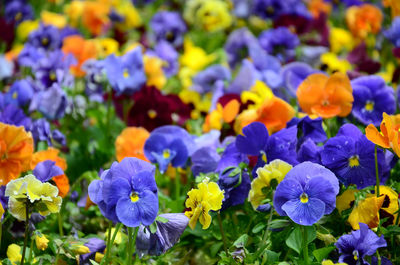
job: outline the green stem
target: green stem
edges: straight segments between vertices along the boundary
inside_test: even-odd
[[[106,263],[107,265],[109,258],[110,254],[112,245],[111,244],[111,235],[112,225],[112,221],[109,221],[108,234],[106,246],[106,255],[104,261],[104,263],[102,259],[101,264]]]
[[[33,247],[34,239],[33,237],[31,238],[30,251],[28,261],[29,264],[31,264],[32,257],[33,253]]]
[[[377,149],[377,145],[375,145],[375,151],[374,149],[375,157],[375,165],[376,181],[376,196],[379,197],[380,195],[380,186],[379,171],[378,166]]]
[[[304,265],[308,265],[309,263],[308,250],[308,246],[307,242],[308,242],[306,231],[306,227],[305,226],[301,226],[302,230],[302,238],[303,236],[302,243],[303,257],[304,261]]]
[[[131,265],[132,263],[131,264],[133,257],[133,251],[132,247],[133,245],[136,241],[137,234],[138,232],[138,227],[137,229],[136,227],[134,232],[133,229],[134,228],[128,227],[128,254],[126,263],[127,265]]]
[[[29,199],[27,199],[26,204],[26,214],[25,229],[25,233],[23,249],[22,253],[21,260],[20,264],[23,265],[24,263],[26,250],[27,244],[29,233]]]
[[[111,240],[111,244],[112,246],[114,242],[117,235],[117,234],[122,226],[122,223],[118,223],[116,226],[116,227]]]
[[[176,168],[175,183],[175,198],[178,200],[180,197],[180,174],[178,168]]]
[[[381,259],[378,249],[376,252],[377,255],[378,265],[381,265]]]
[[[60,237],[63,237],[64,236],[63,229],[63,221],[61,213],[61,210],[58,214],[58,223],[59,233]]]
[[[222,224],[221,215],[220,217],[220,213],[218,210],[217,215],[217,217],[219,225],[220,231],[223,241],[224,249],[227,255],[228,255],[228,251],[227,242],[223,228]]]

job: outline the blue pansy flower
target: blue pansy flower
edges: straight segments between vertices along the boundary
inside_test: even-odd
[[[269,136],[268,131],[264,124],[259,122],[254,122],[243,128],[243,135],[238,135],[236,139],[236,147],[241,153],[253,156],[258,156],[257,163],[253,170],[253,176],[257,168],[265,165],[269,161],[280,159],[293,165],[298,164],[296,151],[297,139],[297,130],[296,126],[291,126],[293,127],[283,129]]]
[[[90,251],[89,253],[84,254],[80,255],[79,260],[79,264],[89,264],[93,263],[89,260],[94,260],[97,252],[102,253],[103,253],[106,247],[105,241],[101,239],[97,238],[89,238],[88,242],[85,243],[84,246],[88,247]]]
[[[395,17],[392,21],[390,28],[383,32],[384,36],[390,40],[393,44],[394,46],[399,47],[400,47],[400,17]]]
[[[390,115],[395,113],[396,109],[396,104],[393,87],[387,86],[383,78],[379,76],[365,76],[354,79],[350,82],[353,89],[354,102],[353,105],[352,113],[355,118],[365,125],[372,124],[376,126],[380,125],[382,118],[382,114],[385,112]]]
[[[258,16],[264,19],[274,19],[280,16],[285,14],[298,15],[306,17],[309,17],[310,15],[304,3],[300,0],[288,0],[284,1],[278,0],[254,0],[253,9],[253,13]]]
[[[310,162],[304,162],[297,165],[290,170],[282,181],[277,186],[273,201],[275,209],[280,216],[288,216],[296,223],[301,225],[310,226],[320,220],[324,215],[329,214],[336,208],[336,196],[339,191],[339,183],[335,175],[328,169],[318,164]]]
[[[64,174],[63,170],[55,164],[55,162],[51,160],[46,160],[41,162],[36,165],[33,171],[33,175],[42,182],[46,182],[50,180],[54,177],[59,176]]]
[[[34,93],[33,87],[32,86],[28,80],[23,79],[21,80],[15,81],[12,85],[9,91],[4,95],[4,99],[6,104],[15,104],[21,107],[22,107],[29,103]]]
[[[295,55],[295,48],[301,43],[297,35],[291,32],[288,28],[284,27],[279,27],[275,29],[270,29],[262,32],[258,38],[261,46],[267,53],[277,56],[281,62],[285,62],[294,59]]]
[[[62,118],[64,116],[67,105],[67,98],[66,94],[60,86],[56,82],[47,90],[38,92],[34,96],[30,104],[29,109],[31,111],[37,110],[43,114],[47,118],[51,120]]]
[[[221,157],[220,156],[217,152],[215,148],[209,147],[202,147],[194,152],[191,158],[192,166],[191,165],[191,170],[193,174],[193,176],[197,176],[201,173],[209,173],[215,171],[216,168]]]
[[[323,121],[321,117],[316,117],[318,118],[313,119],[308,116],[306,116],[300,119],[295,117],[287,123],[287,127],[296,126],[297,126],[298,130],[299,144],[303,143],[305,140],[310,139],[316,143],[319,143],[324,142],[327,140],[327,136],[325,131],[323,128],[322,123]]]
[[[145,84],[146,80],[146,76],[144,72],[144,65],[143,61],[141,48],[139,46],[133,50],[120,57],[117,57],[113,54],[109,55],[105,60],[104,64],[106,73],[111,86],[119,96],[121,94],[126,94],[130,95],[139,90]]]
[[[120,163],[114,162],[109,170],[103,172],[100,180],[92,181],[89,186],[89,196],[92,201],[98,205],[100,210],[105,217],[115,222],[120,222],[129,227],[136,227],[142,224],[147,226],[154,222],[158,211],[158,203],[157,188],[154,175],[155,173],[155,167],[149,163],[139,159],[131,157],[126,157]]]
[[[49,25],[41,24],[38,29],[37,29],[29,34],[28,41],[29,44],[38,49],[39,48],[46,50],[55,50],[61,48],[62,43],[59,30],[54,26],[53,25]]]
[[[27,131],[30,129],[31,125],[32,122],[30,118],[26,116],[23,110],[19,107],[13,104],[9,104],[5,106],[2,108],[0,105],[0,122],[18,126],[24,126]],[[0,93],[0,97],[1,99],[1,95]]]
[[[231,79],[231,74],[228,68],[217,64],[218,65],[213,65],[198,73],[193,77],[193,84],[191,87],[192,90],[196,91],[201,94],[206,94],[210,92],[214,92],[216,88],[216,82],[227,82]]]
[[[320,153],[324,147],[316,145],[314,141],[309,138],[303,142],[300,146],[298,150],[297,159],[299,162],[303,162],[308,161],[316,163],[321,164],[321,158]]]
[[[345,185],[355,184],[360,189],[376,184],[375,161],[374,149],[375,145],[367,139],[355,125],[351,124],[345,124],[340,129],[337,135],[329,139],[325,144],[321,153],[321,158],[322,164],[334,172],[341,182]],[[386,164],[383,150],[377,149],[379,175],[382,185],[387,180],[389,168]]]
[[[157,229],[155,233],[151,233],[150,229],[142,225],[139,226],[138,234],[136,241],[136,250],[138,254],[139,258],[141,258],[146,255],[158,256],[164,253],[169,249],[175,245],[178,241],[181,235],[184,231],[188,224],[189,220],[184,213],[169,213],[158,215],[163,219],[165,219],[165,222],[156,220]]]
[[[165,172],[170,162],[173,167],[181,167],[185,165],[187,160],[194,150],[195,146],[194,142],[192,138],[188,132],[180,127],[172,125],[166,125],[158,128],[154,130],[146,141],[144,147],[144,153],[147,159],[153,163],[158,163],[160,172]]]
[[[179,61],[178,59],[179,55],[177,51],[175,49],[169,42],[165,41],[160,41],[155,45],[154,50],[155,54],[161,59],[165,62],[165,63],[162,68],[164,73],[165,73],[166,77],[170,77],[174,75],[178,72],[179,68]]]
[[[162,11],[158,11],[153,17],[150,22],[150,26],[154,34],[155,42],[162,41],[166,41],[175,47],[181,46],[183,42],[183,36],[186,31],[186,26],[181,16],[178,12]]]
[[[7,22],[15,22],[16,25],[20,24],[21,22],[26,20],[30,20],[34,18],[34,11],[31,5],[25,1],[17,0],[12,0],[7,3],[4,10],[4,16]]]
[[[361,229],[354,231],[352,231],[351,234],[341,236],[335,244],[339,251],[340,255],[339,262],[343,262],[349,265],[365,264],[369,264],[364,258],[367,256],[372,256],[376,252],[378,248],[384,247],[388,246],[382,234],[379,238],[372,230],[369,229],[367,225],[363,223],[359,223]]]

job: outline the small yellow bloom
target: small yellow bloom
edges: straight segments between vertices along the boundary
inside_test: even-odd
[[[41,13],[41,20],[44,24],[48,25],[52,25],[60,29],[64,28],[67,24],[67,20],[66,16],[44,10]]]
[[[342,28],[332,27],[330,30],[330,35],[329,37],[331,46],[331,50],[332,52],[337,54],[344,50],[345,51],[350,51],[354,48],[355,44],[352,34],[348,31]]]
[[[82,245],[73,245],[71,248],[71,249],[75,254],[80,255],[90,253],[90,249],[86,246]]]
[[[124,17],[123,21],[121,22],[117,22],[116,21],[115,26],[122,30],[130,30],[137,27],[141,26],[142,22],[140,15],[136,8],[133,5],[131,0],[122,0],[121,3],[116,6],[116,10],[118,14]]]
[[[16,34],[19,40],[22,42],[26,41],[30,33],[35,30],[39,27],[39,21],[37,20],[34,21],[30,20],[25,20],[19,24],[16,30]]]
[[[221,130],[224,123],[229,123],[233,121],[237,115],[239,111],[240,107],[240,103],[236,100],[234,99],[229,102],[223,107],[220,103],[217,103],[217,108],[209,114],[206,117],[205,122],[203,125],[203,130],[204,132],[208,132],[213,129],[217,130]]]
[[[266,194],[264,194],[263,189],[269,187],[272,180],[275,179],[279,184],[283,180],[287,173],[292,169],[292,165],[289,164],[279,159],[276,159],[267,164],[263,167],[258,168],[256,172],[258,177],[253,180],[251,184],[251,188],[249,194],[249,199],[254,209],[263,204],[262,201],[266,199]]]
[[[98,263],[100,263],[104,256],[104,254],[97,252],[95,254],[95,261]]]
[[[43,251],[47,249],[49,240],[47,239],[45,235],[41,234],[36,234],[35,239],[36,246],[39,250]]]
[[[271,89],[263,82],[259,80],[258,79],[252,87],[251,87],[249,91],[243,91],[241,95],[241,99],[242,103],[246,103],[250,101],[255,103],[250,105],[249,105],[248,109],[255,109],[261,106],[264,101],[267,100],[272,99],[274,95]]]
[[[147,85],[157,87],[158,89],[162,89],[166,83],[167,80],[165,76],[162,68],[164,63],[160,58],[153,56],[147,56],[145,55],[143,60],[144,62],[144,70],[146,74],[147,78]]]
[[[95,39],[95,44],[97,45],[98,53],[99,57],[104,58],[108,56],[108,55],[115,54],[117,57],[119,54],[119,43],[115,40],[111,38],[104,38],[102,39]]]
[[[196,111],[201,112],[208,112],[211,106],[211,93],[206,95],[202,97],[198,92],[188,89],[184,88],[178,95],[182,101],[186,104],[190,104],[191,103],[193,104]]]
[[[200,71],[201,70],[216,59],[216,55],[214,54],[210,54],[208,55],[202,48],[194,46],[194,44],[190,40],[186,38],[184,41],[184,52],[180,58],[180,61],[181,67],[188,67],[196,71]]]
[[[205,179],[202,183],[198,184],[198,189],[191,189],[188,193],[188,198],[185,204],[187,208],[191,209],[185,212],[185,214],[189,219],[190,217],[189,226],[194,229],[198,220],[199,220],[202,225],[202,229],[207,229],[211,223],[211,217],[209,213],[210,210],[217,211],[221,209],[222,205],[222,201],[224,197],[224,191],[221,191],[217,183],[213,182],[208,182],[208,179]]]
[[[322,265],[347,265],[347,263],[334,263],[330,260],[324,260],[323,262],[322,260]]]
[[[7,249],[7,258],[11,261],[13,265],[19,264],[22,258],[21,251],[21,247],[15,244],[10,244]]]
[[[210,32],[222,30],[228,28],[232,23],[232,18],[229,12],[228,6],[226,2],[218,0],[192,0],[187,3],[186,8],[184,14],[185,19],[191,23],[205,30]]]
[[[75,1],[71,1],[68,5],[65,5],[64,9],[64,13],[68,16],[69,20],[69,24],[73,27],[77,27],[79,24],[80,19],[82,16],[85,4],[85,2],[84,1],[74,0]]]
[[[347,60],[339,58],[336,54],[332,53],[326,53],[322,55],[321,55],[320,59],[323,64],[327,65],[328,68],[330,73],[332,73],[336,71],[338,71],[345,74],[348,71],[352,69],[352,67],[350,63]]]

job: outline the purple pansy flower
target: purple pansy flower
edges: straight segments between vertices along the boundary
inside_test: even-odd
[[[150,22],[150,26],[154,34],[155,41],[158,42],[163,40],[168,42],[174,46],[174,47],[178,47],[182,45],[183,41],[183,36],[186,31],[186,26],[180,14],[176,12],[164,11],[158,11],[153,17]]]
[[[83,245],[87,247],[88,247],[90,251],[90,253],[80,255],[79,260],[79,264],[85,265],[89,265],[93,263],[89,261],[93,259],[94,261],[96,252],[103,253],[106,247],[105,241],[101,239],[97,238],[89,238],[88,242]]]
[[[38,29],[29,34],[28,41],[28,43],[34,47],[38,49],[38,48],[42,48],[46,50],[55,50],[61,48],[62,43],[59,30],[54,26],[41,24]]]
[[[324,147],[316,145],[314,141],[309,138],[308,138],[301,144],[298,150],[297,159],[300,162],[310,161],[311,162],[321,164],[321,158],[320,153]]]
[[[367,225],[363,223],[359,223],[360,229],[355,231],[352,231],[351,234],[341,236],[335,244],[339,251],[341,255],[339,258],[339,262],[343,262],[349,265],[366,264],[370,264],[364,260],[365,257],[374,255],[378,248],[384,247],[388,246],[382,234],[379,238],[372,230],[369,229]]]
[[[146,76],[144,72],[144,67],[141,48],[138,47],[133,50],[120,57],[117,57],[113,54],[107,57],[104,62],[105,68],[106,73],[111,86],[119,96],[121,94],[126,94],[130,95],[139,90],[145,84],[146,80]]]
[[[165,73],[166,77],[170,77],[174,75],[178,72],[179,66],[179,61],[178,59],[179,55],[177,51],[175,49],[169,42],[165,41],[160,41],[155,45],[154,50],[155,54],[165,62],[165,63],[162,68],[163,68],[163,72]]]
[[[18,126],[24,126],[26,130],[29,130],[31,126],[31,122],[32,122],[30,118],[26,116],[23,110],[17,106],[13,104],[8,104],[10,105],[6,105],[3,109],[0,105],[0,122]]]
[[[322,164],[334,172],[342,183],[347,186],[351,184],[356,184],[359,189],[376,184],[375,167],[375,158],[374,151],[375,145],[367,139],[365,135],[353,124],[345,124],[340,129],[337,135],[329,139],[325,144],[321,153],[321,158]],[[381,180],[381,184],[384,184],[388,177],[389,170],[388,165],[386,165],[385,159],[382,149],[377,149],[379,175]]]
[[[50,180],[54,177],[59,176],[64,174],[63,170],[55,164],[55,162],[51,160],[46,160],[41,162],[36,165],[33,171],[33,175],[42,182],[46,182]]]
[[[15,81],[8,92],[4,95],[4,99],[6,104],[15,104],[21,107],[25,106],[31,99],[33,95],[33,88],[28,80],[23,79],[21,80]]]
[[[287,0],[283,1],[279,0],[254,0],[253,9],[253,13],[258,16],[264,19],[273,19],[277,18],[282,15],[288,14],[304,16],[305,17],[309,17],[310,15],[304,3],[300,0]]]
[[[158,256],[164,253],[173,246],[177,243],[181,235],[187,226],[189,219],[182,213],[170,213],[158,215],[163,219],[166,219],[166,221],[158,221],[157,218],[155,223],[158,228],[154,234],[146,227],[140,224],[136,241],[136,250],[138,254],[139,258],[141,258],[146,255],[153,255]]]
[[[385,112],[390,115],[395,113],[396,109],[396,103],[393,88],[387,86],[383,78],[379,76],[366,76],[357,78],[351,81],[351,83],[353,90],[354,100],[352,113],[359,121],[365,125],[372,124],[378,127],[381,122],[383,113]]]
[[[51,120],[62,118],[64,116],[67,105],[67,97],[64,91],[60,87],[56,82],[47,90],[38,92],[33,98],[30,105],[29,110],[32,111],[36,110],[40,112],[47,118]]]
[[[268,53],[277,56],[282,62],[286,62],[295,58],[295,49],[300,43],[298,36],[290,31],[287,27],[279,27],[275,29],[270,29],[262,32],[258,38],[261,46]]]
[[[88,189],[90,199],[99,206],[100,210],[105,217],[115,222],[120,222],[129,227],[136,227],[142,224],[147,226],[154,222],[158,211],[158,205],[157,188],[154,176],[155,172],[155,167],[149,163],[139,159],[131,157],[126,157],[120,163],[114,162],[109,170],[104,171],[101,175],[101,180],[96,180],[91,182]]]
[[[328,169],[318,164],[310,162],[304,162],[297,165],[290,170],[282,181],[277,186],[273,201],[275,209],[280,216],[288,216],[296,223],[301,225],[310,226],[320,220],[324,215],[329,214],[336,208],[336,196],[339,191],[339,184],[335,175]]]
[[[36,120],[33,122],[31,127],[30,130],[35,141],[35,143],[37,143],[41,141],[43,141],[47,142],[47,144],[51,146],[51,132],[50,125],[46,119],[42,118],[37,120]]]
[[[305,140],[310,139],[316,143],[320,143],[326,141],[327,139],[326,133],[322,127],[322,123],[323,121],[321,117],[316,117],[318,118],[313,119],[308,116],[306,116],[300,119],[295,117],[287,123],[287,127],[296,126],[297,126],[298,130],[298,137],[299,135],[298,143],[300,144],[304,142]]]
[[[14,0],[8,2],[5,7],[4,14],[5,18],[7,22],[15,22],[15,24],[18,24],[22,22],[22,21],[29,20],[34,18],[34,14],[32,6],[24,1],[20,0]]]
[[[383,33],[385,37],[389,39],[393,44],[396,47],[400,47],[400,17],[395,17],[393,20],[391,25],[389,29],[388,29]]]
[[[229,69],[221,65],[213,65],[196,74],[197,75],[193,77],[193,84],[191,88],[192,90],[196,91],[201,94],[205,94],[211,92],[213,92],[216,88],[216,83],[219,82],[225,82],[230,80],[231,76]]]

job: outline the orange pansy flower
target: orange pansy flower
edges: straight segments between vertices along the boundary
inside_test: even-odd
[[[379,8],[371,4],[365,4],[358,6],[353,6],[349,7],[346,11],[346,20],[348,27],[354,36],[359,38],[364,39],[371,33],[376,35],[380,31],[383,18],[383,14]]]
[[[78,35],[72,35],[64,38],[62,50],[65,54],[72,54],[75,58],[77,60],[77,64],[71,66],[70,69],[72,74],[77,77],[82,77],[86,74],[81,68],[82,64],[87,60],[91,58],[95,58],[97,54],[96,46],[94,42],[89,40],[85,40],[85,39]]]
[[[310,115],[315,114],[323,118],[331,118],[336,116],[345,117],[351,112],[354,99],[352,93],[352,88],[347,75],[337,72],[330,77],[327,76],[321,73],[316,73],[308,76],[299,86],[297,90],[297,96],[299,104],[303,111]]]
[[[400,125],[400,114],[396,115],[389,115],[383,112],[383,119],[381,123],[380,128],[381,132],[380,133],[373,124],[369,124],[366,128],[365,133],[366,131],[366,137],[372,142],[384,148],[391,148],[400,158],[400,131],[399,133]]]
[[[395,18],[396,16],[400,16],[400,1],[396,0],[383,0],[382,2],[384,7],[390,7],[391,9],[392,18]]]
[[[115,142],[116,152],[116,156],[119,163],[126,157],[135,157],[143,160],[148,161],[144,154],[143,147],[144,149],[144,145],[150,134],[147,130],[141,127],[129,127],[125,128],[117,138]]]
[[[274,96],[271,98],[266,99],[257,109],[249,109],[242,112],[237,118],[235,122],[234,128],[237,133],[241,133],[242,128],[253,122],[257,121],[263,123],[267,128],[269,133],[271,134],[280,130],[286,127],[286,123],[292,119],[295,115],[295,111],[293,107],[288,103],[280,98]]]
[[[238,100],[234,99],[230,101],[223,107],[220,103],[217,104],[217,108],[210,113],[206,116],[205,121],[203,125],[203,130],[204,132],[208,132],[213,129],[217,130],[221,130],[222,128],[223,123],[229,123],[233,121],[237,115],[240,109],[240,104]]]
[[[54,161],[57,166],[61,168],[64,172],[67,168],[67,164],[64,158],[59,157],[58,155],[60,151],[58,149],[51,147],[50,147],[46,150],[38,151],[33,154],[31,162],[31,166],[30,164],[32,170],[35,168],[38,163],[48,160]],[[68,193],[70,188],[69,181],[68,177],[64,174],[52,178],[59,190],[59,195],[64,198]]]
[[[332,7],[330,3],[326,2],[323,0],[311,0],[308,5],[308,8],[310,12],[314,18],[318,18],[321,14],[325,14],[329,15],[331,11]]]
[[[110,23],[109,15],[110,11],[110,6],[106,3],[90,1],[86,1],[83,8],[82,19],[82,23],[85,28],[87,28],[92,35],[97,36],[101,34],[106,28]]]
[[[23,126],[18,127],[0,122],[0,186],[5,185],[10,181],[17,178],[21,173],[30,169],[30,164],[32,155],[34,148],[34,144],[32,136],[30,132],[26,132]]]

